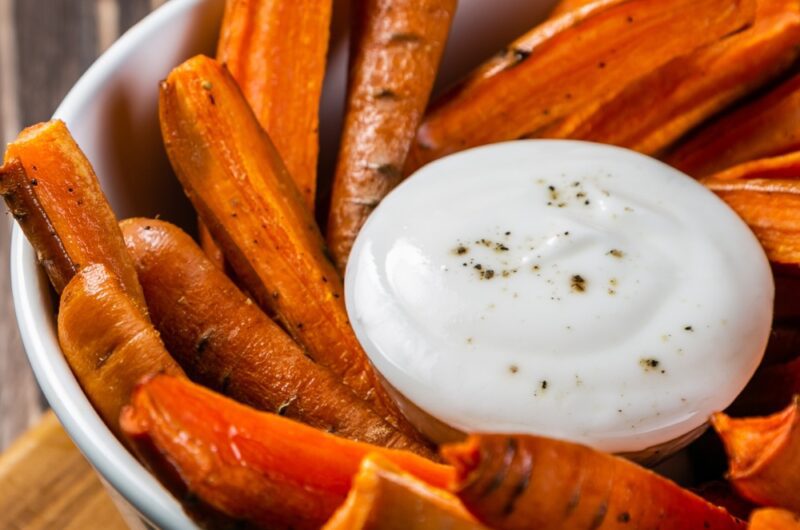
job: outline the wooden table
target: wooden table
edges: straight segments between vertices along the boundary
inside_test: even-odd
[[[36,384],[23,352],[12,307],[9,271],[9,249],[11,216],[0,216],[0,451],[10,449],[0,460],[0,530],[39,528],[113,529],[122,527],[122,523],[93,472],[61,429],[52,413],[45,414],[47,406]],[[5,145],[23,126],[48,119],[68,90],[98,55],[124,31],[165,0],[0,0],[0,137]],[[12,447],[12,442],[34,424],[34,429]]]

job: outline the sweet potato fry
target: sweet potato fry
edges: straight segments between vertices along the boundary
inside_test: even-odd
[[[336,265],[343,273],[354,240],[367,217],[384,196],[400,182],[404,163],[429,98],[456,6],[456,0],[359,0],[353,5],[356,12],[352,42],[355,55],[351,61],[347,108],[338,162],[333,184],[332,199],[328,223],[327,241]]]
[[[637,79],[673,59],[750,24],[754,19],[755,0],[678,0],[667,2],[660,0],[603,0],[544,23],[509,46],[503,57],[492,59],[434,104],[421,125],[407,162],[408,172],[447,154],[475,146],[528,136],[591,103],[608,99]]]
[[[261,125],[269,134],[309,208],[313,213],[315,200],[318,147],[318,116],[328,45],[332,6],[332,0],[227,0],[217,51],[217,59],[224,64],[238,83]]]
[[[268,136],[261,128],[231,76],[214,60],[198,55],[175,69],[161,86],[160,121],[167,152],[179,179],[202,219],[222,248],[237,277],[262,307],[273,315],[314,360],[332,371],[361,398],[368,400],[379,414],[405,433],[413,436],[416,431],[407,423],[381,385],[349,325],[342,297],[343,288],[341,278],[324,253],[324,243],[312,217]]]
[[[744,178],[714,178],[703,179],[703,183],[727,203],[748,225],[758,238],[771,262],[780,265],[796,268],[800,265],[800,179]]]
[[[162,472],[177,471],[184,489],[214,508],[236,519],[261,528],[319,528],[345,499],[361,461],[368,453],[377,452],[401,469],[436,487],[445,488],[454,477],[452,468],[434,463],[409,452],[381,448],[340,438],[273,414],[259,412],[185,380],[166,376],[157,376],[142,384],[135,392],[131,406],[124,411],[121,418],[122,428],[154,468]]]
[[[800,515],[784,510],[772,508],[765,508],[754,511],[750,519],[749,530],[800,530]]]
[[[796,397],[786,409],[771,416],[733,419],[721,412],[712,416],[711,423],[724,442],[729,459],[729,479],[740,494],[758,504],[785,508],[800,512],[800,417],[800,397]]]
[[[182,376],[183,372],[166,350],[151,322],[144,316],[122,284],[104,264],[93,264],[79,270],[63,291],[58,318],[58,337],[63,352],[72,370],[89,399],[109,428],[120,436],[119,415],[124,405],[128,403],[136,382],[146,375],[160,372]]]
[[[115,216],[102,192],[93,169],[61,120],[54,120],[27,128],[8,146],[5,156],[5,164],[0,170],[0,193],[37,253],[40,262],[44,267],[57,293],[61,293],[74,274],[82,267],[95,263],[103,263],[120,280],[136,306],[146,315],[147,310],[135,270],[126,250]]]
[[[371,454],[364,458],[346,500],[326,524],[322,530],[437,530],[441,529],[460,530],[471,530],[486,529],[466,510],[458,499],[447,491],[433,487],[403,471],[380,455]]]
[[[309,359],[298,345],[239,290],[225,274],[214,266],[189,236],[173,225],[162,221],[146,219],[129,219],[121,223],[123,234],[144,291],[153,322],[169,350],[193,380],[258,409],[274,412],[344,437],[383,446],[409,450],[432,457],[430,449],[403,435],[372,411],[366,402],[359,399],[328,370]]]
[[[755,21],[752,27],[675,59],[632,83],[608,101],[599,101],[576,113],[541,134],[546,137],[579,139],[623,146],[648,154],[658,154],[703,121],[786,70],[800,54],[800,4],[795,0],[758,0]]]
[[[696,178],[705,177],[742,163],[763,158],[773,157],[800,150],[800,75],[796,75],[763,96],[721,117],[698,131],[678,146],[664,158],[665,162]]]
[[[695,528],[742,529],[746,525],[726,512],[664,478],[627,460],[602,453],[581,445],[534,436],[472,435],[463,443],[445,446],[442,451],[444,458],[455,466],[457,475],[456,492],[470,512],[488,526],[499,530],[514,529],[559,530],[565,528],[584,528],[588,529],[625,528],[680,530]]]

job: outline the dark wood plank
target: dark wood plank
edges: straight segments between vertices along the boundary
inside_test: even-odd
[[[97,0],[17,0],[14,18],[16,27],[18,58],[18,89],[21,119],[25,125],[48,119],[66,93],[96,57],[99,51],[96,18]]]
[[[151,0],[120,0],[119,5],[119,23],[120,33],[124,32],[150,12],[153,7]]]
[[[43,410],[43,403],[32,373],[25,357],[16,323],[11,296],[9,261],[9,249],[12,220],[10,216],[4,214],[0,219],[0,451],[36,420]],[[17,59],[16,34],[13,20],[14,0],[0,0],[0,141],[3,145],[15,135],[20,126],[19,105],[17,94],[16,75],[18,67]]]

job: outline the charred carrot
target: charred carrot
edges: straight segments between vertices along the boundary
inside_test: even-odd
[[[154,469],[177,471],[183,489],[219,511],[260,528],[319,528],[345,499],[361,461],[368,454],[377,452],[401,469],[436,487],[445,488],[454,477],[452,468],[434,463],[409,452],[386,449],[333,436],[274,414],[259,412],[185,380],[166,376],[157,376],[142,384],[134,393],[131,406],[122,413],[121,426]]]
[[[800,179],[754,178],[715,178],[703,179],[704,184],[728,204],[748,225],[757,237],[764,248],[770,261],[778,265],[797,267],[800,263]]]
[[[800,530],[800,515],[784,510],[773,508],[765,508],[754,511],[750,519],[749,530]]]
[[[460,530],[487,530],[469,514],[458,499],[447,491],[433,487],[403,471],[380,455],[371,454],[364,458],[346,500],[326,524],[322,530],[389,530],[394,529],[437,530],[441,529]]]
[[[145,314],[147,310],[134,268],[127,253],[115,216],[101,190],[93,168],[70,134],[65,124],[60,119],[28,127],[8,146],[5,156],[5,164],[0,170],[0,194],[32,244],[56,291],[61,293],[74,274],[82,267],[95,263],[103,263],[117,276],[137,307]]]
[[[338,162],[334,179],[331,205],[328,223],[327,241],[336,264],[343,273],[354,239],[367,217],[384,196],[400,182],[404,163],[429,98],[456,6],[456,0],[360,0],[354,3],[355,16],[352,44],[355,55],[351,60],[347,107]]]
[[[624,528],[679,530],[710,528],[721,529],[743,529],[745,524],[719,508],[664,478],[627,460],[602,453],[581,445],[534,436],[472,435],[464,443],[446,446],[442,450],[445,460],[453,464],[457,474],[455,491],[465,505],[480,521],[497,530],[516,529],[559,530],[565,528],[609,529]]]
[[[677,58],[630,84],[608,101],[597,101],[590,110],[581,110],[540,135],[549,137],[579,139],[623,146],[651,155],[660,153],[682,136],[708,118],[788,69],[800,52],[800,4],[795,0],[758,0],[755,21],[752,27]]]
[[[403,435],[372,411],[366,402],[359,399],[328,370],[310,360],[299,346],[240,291],[224,273],[214,266],[189,236],[173,225],[162,221],[146,219],[129,219],[121,223],[127,247],[134,261],[154,323],[171,353],[193,380],[258,409],[277,413],[340,436],[383,446],[409,450],[432,457],[430,449]]]
[[[757,504],[780,507],[800,512],[800,420],[800,397],[795,397],[792,403],[782,411],[768,417],[732,418],[721,412],[712,416],[711,423],[722,439],[729,457],[728,477],[739,493]]]
[[[800,120],[800,75],[796,75],[763,96],[725,115],[704,127],[678,146],[664,158],[667,163],[694,177],[705,177],[739,164],[758,159],[773,157],[800,150],[800,129],[797,124]]]
[[[238,83],[261,125],[269,134],[302,195],[310,211],[314,211],[318,149],[318,115],[324,75],[332,7],[332,0],[227,0],[217,51],[217,59],[224,64]]]
[[[119,415],[124,405],[128,403],[135,385],[143,376],[160,372],[182,376],[183,372],[167,352],[156,331],[118,279],[104,264],[96,264],[81,268],[67,285],[62,294],[58,320],[58,336],[62,351],[88,398],[110,429],[119,435]]]
[[[412,170],[442,156],[474,146],[528,136],[591,103],[608,99],[637,79],[671,60],[743,27],[754,20],[755,0],[679,0],[668,2],[660,0],[602,0],[544,23],[510,45],[502,57],[492,59],[434,104],[421,124],[407,162],[407,170]]]
[[[331,370],[362,399],[368,400],[379,414],[411,437],[416,432],[400,414],[373,371],[349,324],[342,297],[342,280],[324,252],[324,243],[314,221],[267,134],[262,130],[231,76],[214,60],[198,55],[175,69],[161,86],[160,121],[167,152],[180,181],[204,222],[222,248],[237,277],[263,308],[274,316],[315,361]]]

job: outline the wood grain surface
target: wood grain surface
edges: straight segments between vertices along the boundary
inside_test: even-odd
[[[4,145],[17,134],[21,127],[49,118],[65,94],[100,53],[124,31],[165,0],[0,0],[0,138]],[[12,219],[7,213],[0,218],[0,452],[38,419],[46,407],[24,355],[12,307],[9,271],[9,248]]]
[[[27,432],[6,450],[0,458],[0,528],[7,530],[43,530],[47,529],[80,530],[100,529],[105,530],[122,530],[126,527],[117,510],[94,472],[63,430],[52,412],[47,412],[35,427]]]
[[[25,357],[14,316],[10,285],[9,248],[12,219],[8,214],[0,217],[0,453],[0,530],[35,529],[123,529],[125,525],[95,473],[62,429],[41,395]],[[65,94],[100,53],[124,31],[166,0],[0,0],[0,139],[4,145],[15,136],[22,127],[49,118]]]

